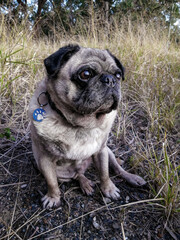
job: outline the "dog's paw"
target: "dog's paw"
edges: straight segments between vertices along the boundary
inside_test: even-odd
[[[93,189],[94,183],[88,179],[87,178],[83,178],[83,180],[79,180],[81,189],[83,193],[88,195],[92,195],[94,191]]]
[[[146,181],[141,177],[137,175],[129,173],[128,174],[125,178],[127,182],[134,186],[138,187],[146,185]]]
[[[54,208],[55,208],[59,207],[60,203],[60,196],[54,197],[47,196],[49,195],[47,193],[41,200],[43,204],[43,208],[49,209]]]
[[[113,182],[109,179],[108,182],[106,182],[102,184],[101,185],[101,189],[104,195],[109,198],[116,200],[120,197],[120,190],[115,186]]]

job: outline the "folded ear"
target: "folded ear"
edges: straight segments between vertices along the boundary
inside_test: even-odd
[[[48,76],[51,78],[56,78],[58,73],[59,73],[60,69],[71,57],[73,55],[77,52],[79,51],[80,47],[77,45],[70,45],[72,44],[65,46],[61,48],[57,51],[44,60],[44,64],[46,68]]]
[[[107,50],[110,55],[114,60],[118,68],[121,70],[122,74],[122,80],[126,79],[124,77],[125,69],[119,60],[108,50]]]

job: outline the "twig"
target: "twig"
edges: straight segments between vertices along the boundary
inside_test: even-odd
[[[0,165],[9,175],[13,175],[14,174],[10,173],[8,169],[4,167],[2,163],[0,163]],[[0,158],[1,158],[1,157],[0,156]]]
[[[52,231],[62,227],[71,223],[78,220],[79,219],[80,219],[86,216],[92,214],[90,213],[96,212],[103,209],[107,207],[107,205],[105,205],[97,209],[91,211],[78,217],[71,220],[55,227],[46,231],[34,236],[34,237],[27,239],[29,240],[40,237],[41,236]],[[112,204],[114,203],[110,203],[109,205],[108,203],[108,206]]]
[[[81,220],[80,231],[80,235],[79,239],[81,240],[82,238],[82,233],[83,221],[83,216]]]
[[[91,211],[78,217],[71,220],[55,227],[39,234],[34,236],[34,237],[27,239],[29,240],[40,237],[41,236],[45,234],[55,230],[71,223],[86,216],[92,214],[90,213],[98,212],[98,211],[108,207],[114,203],[110,203],[108,204],[107,204],[101,207]],[[158,198],[160,199],[148,199],[144,200],[131,203],[118,206],[113,208],[110,208],[108,209],[113,210],[117,208],[129,207],[130,206],[143,203],[147,203],[155,201],[161,201],[165,199],[162,198]]]
[[[123,223],[121,223],[121,227],[123,238],[123,240],[126,240],[125,234],[124,230]]]
[[[33,219],[37,217],[46,210],[44,209],[36,215],[35,215],[39,210],[38,208],[37,211],[34,213],[32,215],[28,220],[17,229],[16,230],[14,233],[15,234],[23,227],[33,220]],[[7,239],[8,235],[3,236],[5,237],[0,238],[0,240],[5,239]],[[10,233],[11,236],[10,239],[13,237],[13,233]]]
[[[133,202],[126,204],[118,206],[111,208],[109,209],[112,210],[119,208],[128,207],[138,204],[144,203],[148,203],[156,201],[161,201],[165,199],[163,198],[159,198],[157,199],[148,199],[139,201]],[[166,208],[164,206],[160,205],[158,206],[160,206],[164,208]]]
[[[2,155],[1,154],[0,159],[4,157],[16,147],[18,146],[16,145],[18,145],[26,138],[29,133],[30,132],[26,133],[27,134],[23,137],[14,145],[6,152]]]
[[[19,182],[17,183],[12,183],[8,184],[0,185],[0,188],[12,186],[16,185],[25,184],[27,182]]]
[[[15,213],[17,204],[17,201],[19,193],[19,186],[18,184],[17,195],[16,193],[16,198],[15,202],[12,216],[9,230],[8,235],[8,240],[9,240],[10,234],[12,230],[12,227]],[[14,233],[16,234],[15,231]]]
[[[177,240],[177,237],[175,235],[167,225],[166,224],[165,228],[167,232],[171,235],[174,240]]]
[[[22,240],[22,239],[12,228],[11,231],[15,234],[18,239]],[[4,222],[3,223],[6,227],[7,228],[8,228],[7,223],[3,221],[3,220],[0,216],[0,222]]]
[[[31,234],[30,238],[32,238],[36,233],[39,229],[39,227],[36,227],[32,234]]]

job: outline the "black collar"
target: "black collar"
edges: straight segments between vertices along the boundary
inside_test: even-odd
[[[57,108],[55,104],[52,100],[49,93],[46,91],[46,95],[48,99],[48,102],[51,108],[55,111],[62,117],[65,119],[66,119],[62,112]]]

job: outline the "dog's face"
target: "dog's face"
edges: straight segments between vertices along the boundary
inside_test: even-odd
[[[50,56],[44,61],[48,76],[48,81],[47,86],[52,99],[56,103],[57,107],[63,105],[75,112],[81,115],[86,115],[94,113],[97,115],[107,113],[117,108],[120,97],[120,83],[124,78],[124,68],[117,58],[112,55],[108,50],[103,50],[79,47],[78,45],[69,45],[62,48]]]

